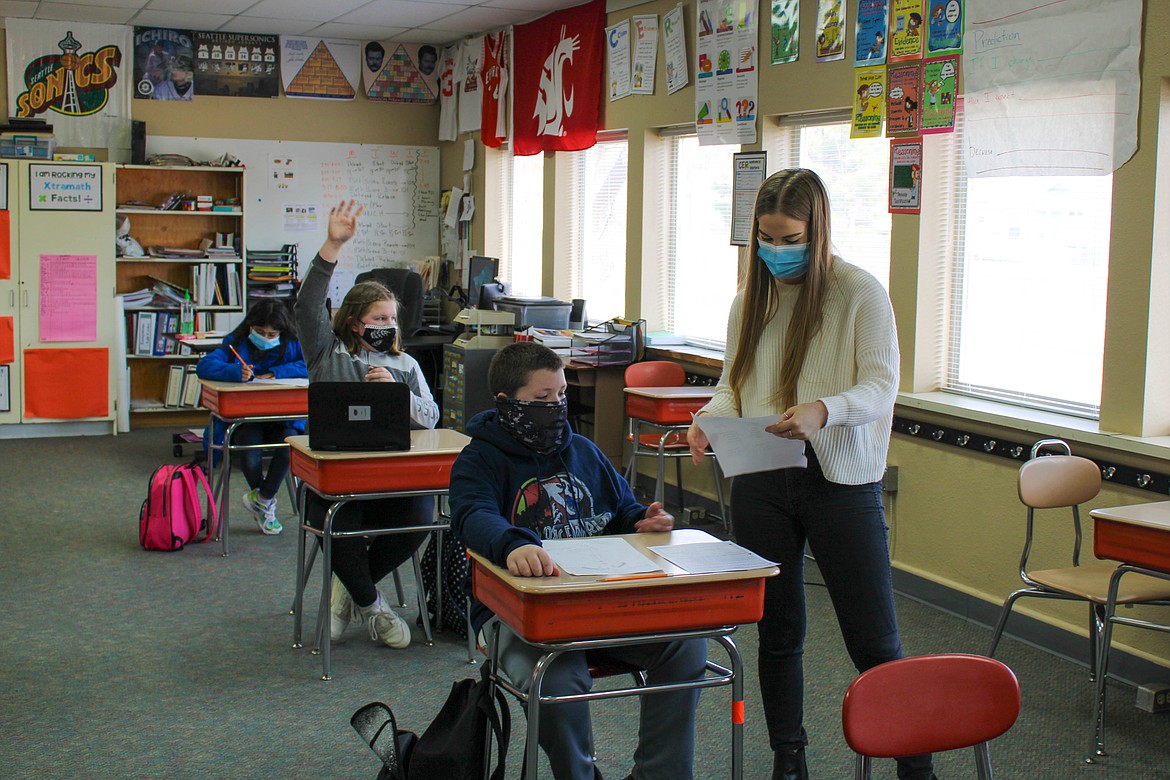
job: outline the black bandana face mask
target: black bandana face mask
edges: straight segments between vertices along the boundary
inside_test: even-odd
[[[377,326],[367,325],[361,337],[374,351],[381,352],[388,352],[394,345],[396,334],[396,327],[392,326]]]
[[[523,401],[511,399],[496,399],[496,406],[501,427],[521,443],[541,454],[546,455],[556,451],[563,445],[568,434],[567,421],[567,399],[551,402],[541,401]]]

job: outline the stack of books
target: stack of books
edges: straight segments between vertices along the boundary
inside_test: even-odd
[[[182,407],[193,408],[199,406],[201,386],[196,376],[196,364],[173,364],[169,366],[168,381],[165,393],[164,406],[174,408]]]
[[[291,300],[295,297],[297,285],[297,244],[284,244],[280,250],[261,250],[247,249],[246,256],[249,299],[276,298]]]
[[[55,142],[52,125],[42,119],[9,117],[8,122],[0,126],[0,156],[42,159],[52,159]]]

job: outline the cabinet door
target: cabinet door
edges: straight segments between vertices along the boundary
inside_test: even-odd
[[[18,250],[17,187],[17,166],[15,161],[0,162],[0,251],[4,256],[0,258],[0,352],[12,351],[12,361],[0,356],[0,424],[20,423],[21,405],[20,299]]]
[[[63,419],[112,420],[117,391],[114,340],[122,337],[124,325],[115,322],[114,181],[112,163],[18,162],[20,289],[20,342],[23,360],[23,422],[55,422]],[[87,413],[29,414],[33,401],[49,409],[69,408],[72,404],[52,397],[59,391],[83,401],[72,408],[89,407]],[[103,363],[93,363],[98,350],[106,350]],[[72,359],[78,359],[78,368],[70,375]]]

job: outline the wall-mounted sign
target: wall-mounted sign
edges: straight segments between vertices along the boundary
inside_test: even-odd
[[[30,211],[101,211],[103,194],[102,188],[103,182],[101,165],[29,164]]]

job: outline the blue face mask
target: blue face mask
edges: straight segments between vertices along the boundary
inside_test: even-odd
[[[260,335],[254,331],[250,331],[249,338],[250,342],[257,348],[261,350],[270,350],[280,345],[280,336],[273,339],[267,339]]]
[[[758,241],[758,256],[765,264],[772,275],[779,279],[792,279],[800,277],[807,273],[809,265],[809,244],[772,245],[763,241]]]

